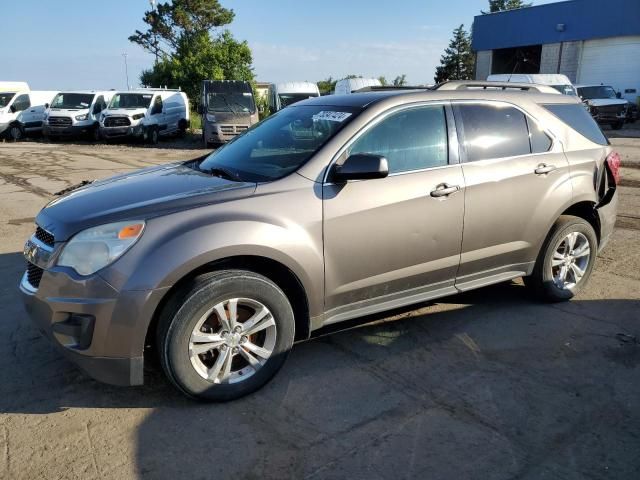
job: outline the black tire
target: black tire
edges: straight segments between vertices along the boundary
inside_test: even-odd
[[[525,284],[542,300],[549,302],[558,302],[570,300],[587,284],[595,263],[598,247],[597,235],[589,222],[576,216],[562,215],[553,226],[542,247],[531,276],[523,278]],[[571,288],[561,288],[555,283],[552,271],[552,264],[554,253],[566,237],[572,232],[578,232],[586,237],[590,252],[587,265],[584,269],[584,273],[578,282]]]
[[[186,119],[181,119],[178,123],[178,131],[177,133],[180,138],[184,138],[186,135],[187,130],[188,126],[188,123]]]
[[[175,294],[168,303],[160,316],[156,338],[160,362],[168,378],[176,388],[191,398],[207,401],[229,401],[249,394],[260,388],[274,376],[284,363],[293,343],[295,326],[293,311],[287,298],[280,288],[267,278],[253,272],[238,270],[227,270],[200,275]],[[275,342],[272,353],[263,365],[247,378],[236,383],[216,383],[201,376],[192,364],[189,352],[189,341],[199,319],[214,306],[230,298],[248,298],[261,303],[269,309],[275,322]]]
[[[90,134],[91,139],[95,142],[99,142],[102,140],[102,136],[98,125],[95,125],[92,129],[91,133]]]
[[[19,124],[15,123],[10,126],[8,130],[8,135],[10,139],[14,141],[19,141],[25,138],[25,132],[23,127]]]
[[[144,139],[148,144],[154,145],[158,144],[159,140],[159,131],[157,127],[150,126],[152,127],[149,127],[145,130]]]

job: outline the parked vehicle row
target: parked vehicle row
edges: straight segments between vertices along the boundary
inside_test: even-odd
[[[8,82],[0,81],[0,134],[15,140],[21,140],[25,135],[41,132],[46,110],[57,92],[51,91],[32,91],[26,82]]]

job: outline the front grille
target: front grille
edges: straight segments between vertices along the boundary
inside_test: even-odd
[[[27,279],[30,285],[34,287],[34,288],[38,288],[43,274],[43,269],[37,266],[27,262]]]
[[[609,106],[605,106],[597,107],[600,114],[616,115],[620,115],[624,112],[625,106],[623,105],[611,105]]]
[[[106,117],[104,121],[104,126],[107,127],[121,127],[128,126],[131,124],[129,118],[127,117],[123,117],[109,116],[111,117]]]
[[[50,233],[38,226],[37,227],[35,234],[35,238],[37,239],[46,245],[52,247],[54,246],[55,239],[53,234]]]
[[[244,132],[245,131],[249,128],[248,126],[244,125],[221,125],[220,128],[221,132],[225,135],[230,135],[234,136]]]
[[[48,121],[50,126],[56,126],[64,127],[71,126],[72,122],[71,118],[67,117],[52,116],[48,118]]]

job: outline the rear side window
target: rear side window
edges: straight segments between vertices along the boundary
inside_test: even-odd
[[[531,154],[531,148],[527,121],[524,114],[516,108],[505,106],[475,105],[454,105],[456,116],[463,121],[464,145],[466,152],[466,158],[468,162],[496,158],[500,158]]]
[[[602,145],[608,145],[609,143],[607,139],[598,125],[587,111],[582,104],[545,104],[544,107],[569,126],[588,139],[597,144]]]
[[[406,172],[447,165],[448,161],[447,142],[447,130],[444,107],[440,106],[424,106],[405,110],[392,114],[370,129],[354,142],[349,150],[349,154],[360,153],[366,153],[380,155],[387,158],[390,173]]]
[[[531,148],[531,153],[542,153],[547,152],[551,148],[552,142],[551,138],[543,131],[537,123],[529,118],[527,118],[527,123],[529,128],[529,132]]]

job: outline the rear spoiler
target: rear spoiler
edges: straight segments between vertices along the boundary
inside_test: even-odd
[[[435,90],[501,90],[505,91],[512,90],[527,92],[542,93],[561,94],[560,92],[552,87],[545,85],[526,83],[504,82],[483,81],[461,80],[451,81],[442,83],[433,88]]]

